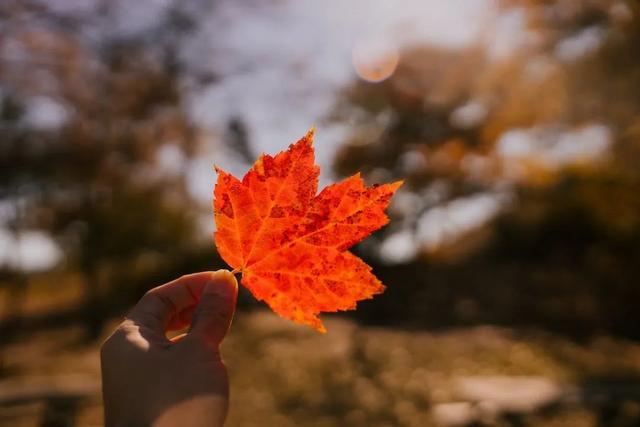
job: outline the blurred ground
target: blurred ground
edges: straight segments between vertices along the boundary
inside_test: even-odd
[[[473,426],[632,426],[640,422],[640,343],[600,335],[579,343],[549,332],[482,326],[427,332],[362,326],[351,320],[328,315],[328,334],[323,335],[283,320],[265,309],[238,311],[230,336],[224,344],[224,355],[231,374],[232,395],[228,426]],[[1,349],[0,426],[100,426],[102,422],[99,376],[99,344],[106,334],[96,341],[87,341],[82,325],[62,322],[14,335]],[[57,310],[66,303],[54,297],[49,302],[59,302],[56,308],[35,302],[43,297],[36,292],[27,296],[27,312],[37,315]],[[108,322],[107,331],[117,324],[117,318]]]

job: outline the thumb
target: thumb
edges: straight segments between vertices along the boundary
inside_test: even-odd
[[[235,311],[238,289],[237,281],[231,272],[227,270],[219,270],[212,273],[209,280],[203,290],[200,300],[194,313],[191,329],[188,335],[192,338],[200,339],[212,345],[217,346],[222,342],[230,326]]]

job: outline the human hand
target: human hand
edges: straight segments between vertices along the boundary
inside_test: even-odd
[[[133,426],[222,426],[226,417],[228,405],[228,377],[218,347],[228,331],[235,309],[237,294],[237,283],[233,275],[225,270],[188,275],[148,291],[131,311],[125,320],[101,347],[101,360],[106,427]],[[166,338],[167,331],[185,328],[190,325],[189,332],[172,340]]]

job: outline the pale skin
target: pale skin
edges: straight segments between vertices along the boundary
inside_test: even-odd
[[[227,373],[220,354],[220,345],[228,331],[235,310],[237,295],[237,283],[233,275],[225,270],[188,275],[151,290],[140,300],[101,348],[101,360],[106,427],[151,426],[157,427],[174,426],[192,427],[201,426],[223,426],[228,409],[229,387]],[[186,328],[190,328],[187,333],[170,340],[166,336],[168,331]]]

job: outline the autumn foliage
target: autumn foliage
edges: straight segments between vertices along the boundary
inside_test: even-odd
[[[382,283],[372,274],[369,266],[346,249],[389,222],[384,210],[401,182],[366,187],[358,174],[329,186],[317,195],[319,167],[314,164],[313,133],[312,129],[302,139],[274,157],[263,154],[241,180],[216,167],[219,176],[214,190],[215,240],[220,255],[233,268],[242,272],[241,283],[248,288],[257,299],[265,301],[280,316],[312,327],[321,332],[326,332],[318,313],[354,309],[357,301],[370,298],[384,290]]]

